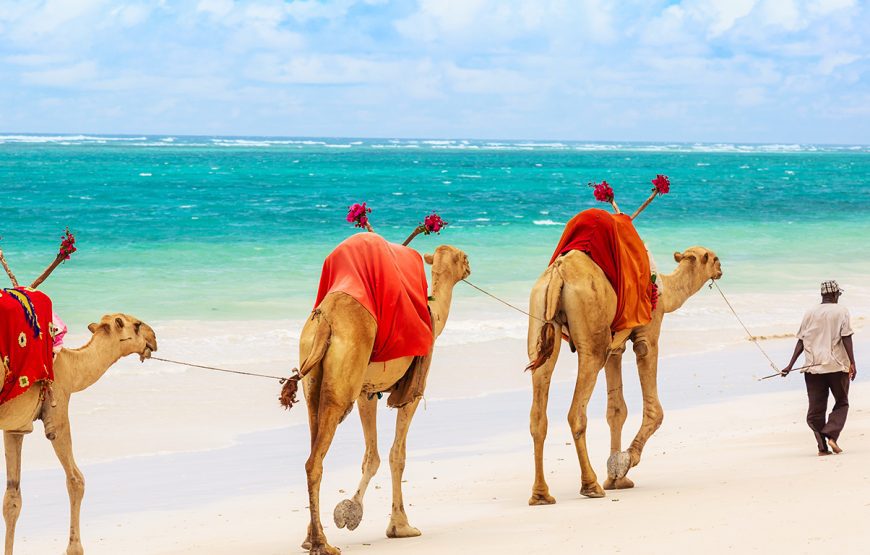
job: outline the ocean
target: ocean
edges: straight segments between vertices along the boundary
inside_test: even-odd
[[[429,212],[436,211],[450,224],[440,235],[418,236],[411,246],[426,252],[445,242],[467,251],[472,269],[470,281],[525,308],[534,279],[545,269],[566,221],[580,210],[598,206],[587,183],[608,180],[623,211],[632,212],[649,194],[656,173],[671,177],[671,193],[656,199],[635,223],[663,272],[673,269],[672,253],[697,244],[714,250],[721,257],[724,276],[720,283],[748,323],[763,329],[792,329],[807,303],[816,302],[819,281],[836,278],[862,314],[870,303],[870,148],[866,146],[606,143],[520,141],[53,135],[0,135],[1,247],[21,282],[32,280],[55,256],[65,226],[75,233],[79,250],[40,287],[53,297],[57,311],[76,329],[108,312],[129,312],[149,322],[303,321],[312,307],[323,258],[336,244],[357,230],[344,220],[350,203],[367,202],[376,231],[400,243]],[[525,335],[526,318],[460,283],[456,287],[454,334],[446,340],[459,342]],[[702,300],[686,305],[683,322],[692,328],[737,326],[718,294],[701,291]]]

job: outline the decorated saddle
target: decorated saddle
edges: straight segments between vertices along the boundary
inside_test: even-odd
[[[382,362],[406,356],[424,356],[430,353],[433,343],[433,330],[428,307],[428,286],[421,256],[417,251],[407,247],[391,243],[375,233],[358,233],[343,241],[329,254],[324,262],[315,307],[330,293],[342,292],[351,296],[366,308],[377,322],[377,332],[370,362]]]
[[[29,288],[19,287],[12,289],[0,289],[0,371],[3,375],[3,384],[0,393],[0,404],[7,402],[26,392],[36,384],[49,384],[54,380],[53,361],[53,349],[55,329],[52,319],[52,304],[49,296]]]
[[[614,333],[646,324],[651,320],[653,289],[649,257],[645,247],[633,225],[630,216],[623,214],[614,214],[598,209],[588,209],[577,214],[567,223],[557,247],[550,261],[550,265],[560,256],[573,250],[583,251],[601,268],[614,289],[617,297],[617,310],[610,329]]]

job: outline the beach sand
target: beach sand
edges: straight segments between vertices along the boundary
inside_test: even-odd
[[[647,445],[641,464],[630,472],[635,489],[609,492],[604,499],[586,499],[579,494],[579,468],[565,416],[573,388],[576,360],[565,347],[552,386],[545,465],[554,506],[528,507],[533,471],[531,440],[528,432],[529,374],[522,371],[525,344],[520,339],[502,339],[471,345],[451,345],[437,349],[426,398],[411,427],[404,488],[405,504],[412,524],[424,532],[416,539],[389,540],[384,535],[390,512],[389,450],[396,412],[380,408],[379,429],[382,464],[367,493],[364,519],[357,531],[338,530],[331,521],[332,507],[356,489],[364,444],[355,412],[341,425],[327,459],[321,493],[323,522],[330,542],[347,553],[595,553],[774,552],[807,553],[822,549],[862,553],[870,507],[870,410],[863,401],[870,393],[862,373],[852,389],[852,408],[841,442],[844,454],[820,458],[804,421],[806,402],[801,376],[755,382],[754,376],[766,374],[765,361],[749,341],[711,352],[666,353],[661,359],[659,384],[666,421]],[[309,442],[304,404],[286,413],[277,406],[278,382],[188,369],[148,372],[150,366],[127,358],[95,386],[73,398],[74,447],[87,482],[82,525],[83,543],[88,554],[283,554],[300,552],[308,520],[304,467]],[[16,554],[61,553],[66,546],[67,502],[63,476],[39,427],[25,442],[22,511],[16,541]],[[600,482],[605,478],[610,436],[604,415],[604,384],[601,376],[589,409],[588,446]],[[627,356],[624,368],[629,417],[622,436],[628,446],[640,422],[640,398],[634,363]],[[280,373],[288,349],[276,347],[275,352],[257,352],[264,361],[254,370]],[[765,349],[784,362],[791,353],[793,338],[763,342]],[[239,346],[231,346],[204,363],[246,358]],[[856,353],[868,352],[870,342],[861,329],[856,335]],[[166,356],[173,353],[172,335],[163,334]],[[263,323],[257,333],[269,334],[275,323]],[[665,343],[681,345],[679,338],[669,337]]]

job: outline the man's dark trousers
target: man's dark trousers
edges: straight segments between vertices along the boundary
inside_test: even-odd
[[[818,374],[804,373],[809,403],[807,418],[808,425],[815,432],[820,452],[829,450],[824,440],[829,437],[836,442],[845,424],[848,411],[848,392],[850,383],[848,372],[837,372]],[[829,391],[834,395],[835,403],[827,422],[825,420]]]

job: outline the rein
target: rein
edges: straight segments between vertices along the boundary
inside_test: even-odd
[[[466,279],[461,280],[475,289],[513,309],[541,322],[547,323],[546,321],[536,316],[532,315],[526,311],[494,295],[475,285]]]
[[[156,357],[152,357],[149,359],[164,362],[179,365],[204,369],[249,376],[259,377],[278,380],[279,384],[284,384],[288,379],[288,378],[262,374],[240,371],[221,368],[201,365]]]
[[[749,336],[749,340],[754,343],[761,353],[767,359],[770,364],[771,368],[779,374],[781,373],[781,370],[779,369],[771,358],[761,346],[758,342],[757,337],[750,332],[722,291],[719,287],[715,280],[711,280],[711,287],[715,285],[716,289],[720,294],[728,307],[734,315],[737,320]]]

